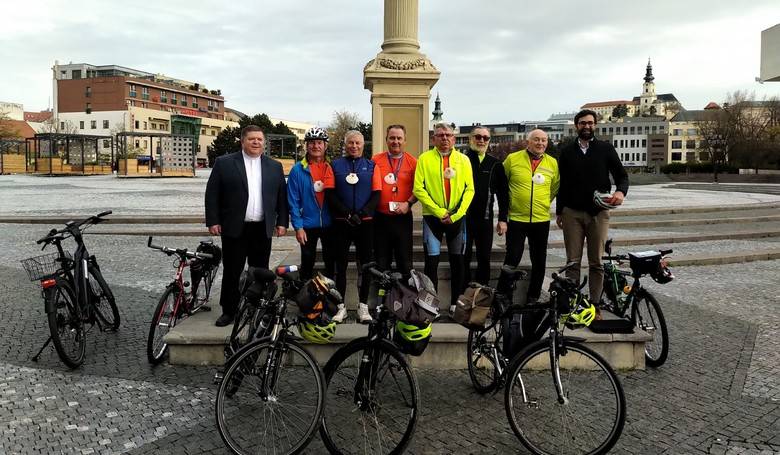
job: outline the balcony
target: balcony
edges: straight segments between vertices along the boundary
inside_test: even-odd
[[[128,93],[131,98],[136,98],[137,96],[137,92],[133,91],[132,91]]]

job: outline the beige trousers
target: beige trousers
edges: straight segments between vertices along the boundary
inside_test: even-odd
[[[561,214],[565,248],[566,250],[567,262],[576,262],[578,266],[567,271],[567,277],[579,283],[580,277],[580,269],[579,264],[581,264],[584,244],[587,238],[589,296],[591,302],[596,303],[601,299],[604,275],[601,257],[604,253],[604,245],[607,239],[609,224],[609,210],[602,210],[596,216],[592,216],[586,212],[575,210],[565,207]]]

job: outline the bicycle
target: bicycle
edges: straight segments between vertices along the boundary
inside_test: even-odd
[[[660,306],[654,296],[641,285],[639,278],[649,274],[657,282],[664,284],[673,279],[665,256],[672,253],[673,249],[633,253],[626,255],[612,255],[612,238],[605,243],[605,253],[603,257],[604,281],[602,296],[598,306],[620,317],[629,320],[631,328],[636,327],[652,336],[652,341],[645,343],[645,364],[651,367],[658,367],[665,363],[669,350],[669,338],[665,318]],[[631,271],[622,270],[617,267],[628,260]],[[628,285],[627,277],[633,277],[632,285]],[[630,308],[630,315],[626,314]]]
[[[150,326],[147,341],[147,358],[150,364],[156,365],[163,361],[169,345],[163,339],[178,323],[182,319],[190,316],[199,311],[210,311],[211,309],[207,304],[210,297],[211,288],[219,266],[221,250],[210,241],[201,241],[196,251],[192,252],[185,249],[174,249],[163,246],[153,245],[153,237],[149,236],[147,244],[149,248],[163,252],[168,256],[177,255],[174,265],[176,272],[173,280],[166,287],[158,301]],[[192,283],[184,281],[184,270],[189,266]],[[205,250],[212,251],[206,254]]]
[[[285,295],[281,295],[265,303],[264,312],[269,326],[262,331],[268,335],[251,341],[235,353],[227,362],[224,376],[218,373],[216,379],[220,381],[215,406],[217,425],[221,437],[228,448],[237,454],[259,453],[292,454],[300,453],[311,440],[319,425],[325,401],[325,377],[313,356],[299,342],[290,329],[296,322],[288,317],[288,305],[296,302]],[[262,269],[250,270],[249,274],[261,285],[267,285],[275,281],[274,272]],[[297,274],[285,273],[282,267],[277,273],[285,282],[297,280]]]
[[[586,281],[580,285],[558,274],[578,265],[572,262],[552,275],[549,303],[522,306],[517,311],[545,310],[548,314],[546,321],[549,337],[532,343],[514,357],[506,371],[505,408],[512,430],[526,448],[535,454],[602,454],[608,452],[620,438],[626,417],[626,404],[623,389],[619,379],[607,361],[583,343],[583,338],[564,335],[565,329],[589,324],[595,316],[595,309],[580,292]]]
[[[47,235],[36,242],[43,245],[42,250],[52,244],[57,248],[57,252],[29,258],[21,261],[31,281],[38,281],[41,286],[50,333],[49,338],[31,360],[37,362],[44,349],[52,342],[60,358],[66,366],[72,369],[78,367],[84,362],[86,350],[86,335],[85,324],[97,325],[100,331],[116,331],[120,325],[120,317],[113,293],[103,277],[95,256],[89,254],[83,240],[83,232],[90,227],[105,221],[104,217],[113,212],[109,210],[87,218],[79,222],[69,221],[62,230],[52,229]],[[63,249],[62,241],[71,238],[77,243],[73,255]]]
[[[320,431],[321,438],[331,454],[367,453],[396,454],[402,453],[411,441],[416,426],[420,404],[419,388],[416,376],[399,348],[391,339],[395,323],[395,319],[384,305],[383,298],[391,288],[400,282],[401,275],[396,273],[384,273],[376,269],[373,264],[366,264],[363,270],[377,279],[379,301],[368,327],[368,335],[353,340],[342,347],[331,357],[324,368],[327,385],[327,395],[328,405],[324,411]]]

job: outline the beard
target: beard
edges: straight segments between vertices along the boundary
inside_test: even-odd
[[[578,131],[578,137],[583,140],[589,140],[593,138],[593,130],[590,128],[585,127],[579,130]]]
[[[485,144],[484,146],[480,146],[473,142],[470,145],[471,148],[481,154],[485,154],[488,149],[489,145],[490,144]]]

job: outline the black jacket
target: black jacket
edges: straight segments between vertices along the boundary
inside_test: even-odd
[[[233,237],[241,237],[248,199],[248,189],[246,171],[242,151],[218,157],[214,164],[206,187],[205,204],[206,226],[222,225],[222,236]],[[285,180],[282,165],[264,154],[261,158],[262,185],[261,192],[266,233],[269,238],[274,236],[275,226],[289,226],[289,214]]]
[[[466,154],[471,163],[474,182],[475,194],[467,213],[468,221],[487,220],[492,220],[494,215],[494,195],[498,202],[499,212],[497,220],[507,222],[508,210],[508,183],[502,162],[487,153],[480,164],[478,154],[475,150],[469,149]]]
[[[629,184],[628,176],[612,144],[594,138],[590,143],[587,153],[583,154],[577,140],[562,149],[558,162],[561,182],[556,204],[556,214],[560,215],[565,207],[595,215],[602,210],[593,203],[593,194],[596,190],[606,193],[611,191],[610,174],[615,183],[616,189],[626,195],[628,190]]]

